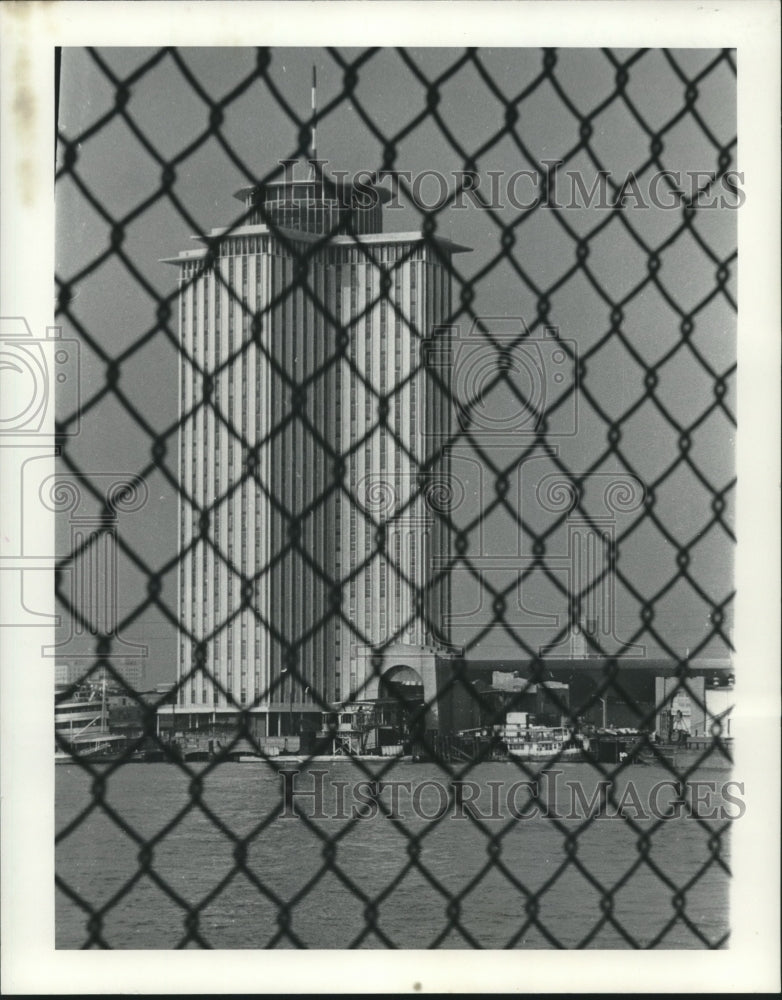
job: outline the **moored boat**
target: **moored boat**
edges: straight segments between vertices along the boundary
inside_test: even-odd
[[[576,762],[585,760],[584,747],[571,734],[566,728],[557,727],[556,729],[547,729],[538,733],[531,733],[529,739],[508,747],[508,753],[511,758],[526,761],[546,761],[555,760],[559,762]]]
[[[55,764],[69,764],[81,762],[105,762],[117,760],[125,756],[129,742],[127,737],[110,732],[108,723],[105,680],[99,691],[94,688],[77,692],[71,699],[55,701]]]
[[[584,760],[588,742],[566,726],[552,726],[528,725],[526,720],[521,723],[510,718],[514,714],[523,715],[527,713],[509,713],[508,719],[500,731],[500,739],[505,744],[509,757],[516,760],[545,762],[551,760],[559,762],[575,762]]]

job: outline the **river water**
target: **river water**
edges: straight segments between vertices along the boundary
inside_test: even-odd
[[[401,818],[395,822],[360,801],[370,789],[355,786],[364,776],[352,762],[318,763],[287,780],[294,794],[285,816],[282,779],[268,764],[191,765],[196,782],[173,764],[132,764],[105,771],[104,808],[93,808],[56,847],[56,873],[100,918],[100,939],[113,948],[166,949],[180,946],[193,923],[184,907],[197,908],[197,930],[203,942],[221,949],[280,947],[344,948],[348,947],[455,948],[552,948],[547,931],[566,947],[623,948],[631,946],[608,916],[644,947],[672,923],[660,948],[703,948],[688,922],[714,944],[728,931],[728,876],[716,862],[697,877],[717,843],[720,858],[729,865],[729,830],[710,846],[708,837],[738,811],[722,793],[728,772],[704,771],[696,777],[717,786],[701,788],[700,819],[680,814],[660,822],[651,811],[673,812],[674,789],[658,784],[669,777],[662,768],[635,766],[617,780],[614,793],[641,830],[635,830],[609,805],[608,815],[583,826],[587,810],[574,788],[590,799],[600,778],[589,764],[561,764],[538,783],[543,799],[529,804],[529,786],[511,786],[526,778],[514,764],[487,763],[474,766],[466,777],[475,784],[462,790],[462,808],[443,798],[434,782],[447,789],[450,778],[434,764],[395,763],[384,780],[404,783],[381,791],[380,799]],[[92,780],[79,766],[56,767],[56,823],[60,833],[92,803]],[[56,893],[57,948],[79,948],[86,942],[88,914],[59,888]],[[528,894],[549,884],[538,903],[535,923],[526,926]],[[236,871],[237,839],[248,838],[244,861],[247,871]],[[305,793],[317,788],[323,791],[322,802]],[[367,930],[367,912],[381,936]],[[445,814],[438,823],[431,819],[440,808]],[[616,888],[607,904],[602,893]],[[683,901],[675,892],[688,886]],[[148,857],[150,872],[140,874]],[[596,936],[584,940],[602,922]]]

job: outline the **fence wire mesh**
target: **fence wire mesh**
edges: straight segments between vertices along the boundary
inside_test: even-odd
[[[286,53],[258,48],[251,71],[224,93],[211,89],[188,50],[138,54],[129,73],[108,49],[84,57],[112,97],[105,110],[77,132],[58,127],[57,189],[104,234],[102,245],[74,265],[59,232],[58,317],[93,364],[77,407],[58,406],[59,510],[73,510],[66,484],[76,482],[93,520],[71,535],[57,566],[56,598],[63,617],[92,644],[59,701],[106,682],[138,725],[112,759],[96,762],[58,730],[56,748],[76,765],[57,779],[79,788],[69,810],[58,812],[58,920],[71,947],[137,947],[127,914],[161,906],[167,923],[151,947],[373,947],[724,947],[728,937],[719,888],[728,873],[728,818],[692,806],[688,790],[704,769],[731,763],[726,717],[715,714],[701,658],[731,650],[732,408],[735,240],[702,205],[734,190],[736,137],[710,123],[715,103],[736,76],[732,52],[591,51],[595,92],[570,90],[569,53],[543,49],[520,89],[479,50],[443,51],[436,63],[406,49],[320,53],[340,87],[316,114],[322,130],[346,107],[378,156],[372,170],[391,172],[395,192],[418,217],[419,237],[384,255],[344,204],[312,225],[272,204],[291,162],[259,175],[230,136],[243,99],[274,101],[288,162],[311,156],[314,116],[297,109],[282,83]],[[294,776],[309,791],[333,772],[315,759],[335,750],[341,716],[352,707],[357,746],[373,728],[396,725],[401,757],[346,752],[344,781],[366,781],[364,810],[331,821],[300,808],[295,823],[279,815],[295,809]],[[173,691],[150,697],[118,665],[120,634],[138,634],[152,613],[176,632],[179,670]],[[161,207],[202,238],[203,252],[182,261],[179,286],[162,293],[133,249],[138,234]],[[227,171],[254,191],[226,228],[205,232],[202,209],[179,194],[205,148],[217,146]],[[161,72],[189,91],[205,124],[175,153],[143,124],[144,79]],[[134,205],[87,169],[90,148],[119,125],[153,164],[157,179]],[[109,281],[122,268],[147,306],[148,326],[125,330],[118,352],[79,306],[83,290]],[[582,749],[579,778],[603,789],[600,808],[576,819],[544,803],[533,822],[519,817],[544,802],[540,778],[567,767],[574,734],[592,732],[592,751]],[[109,403],[147,450],[123,486],[107,490],[80,441],[96,440]],[[446,199],[426,205],[399,153],[426,125],[461,171]],[[145,350],[163,340],[178,358],[180,406],[174,421],[160,421],[133,391]],[[540,763],[507,753],[507,712],[528,710],[532,696],[572,733]],[[502,206],[473,180],[501,143],[541,182],[529,204]],[[179,541],[162,554],[122,519],[164,484],[179,500]],[[414,633],[443,654],[418,700],[402,684],[382,683],[390,651]],[[473,395],[462,396],[454,369],[431,363],[430,346],[455,330],[476,330],[485,364]],[[253,301],[231,261],[255,253],[259,231],[292,263],[284,281]],[[115,551],[122,614],[96,614],[91,588],[71,584],[108,538]],[[666,778],[689,813],[685,848],[677,824],[630,809],[626,786]],[[540,343],[547,377],[552,336],[570,376],[536,400],[514,377],[514,353]],[[399,297],[402,269],[420,261],[445,271],[450,289],[437,308],[418,313]],[[492,818],[464,803],[501,761],[506,780],[528,783],[518,811]],[[381,791],[401,775],[417,787],[440,779],[450,798],[429,816],[400,817]],[[171,811],[154,824],[128,795],[141,754],[166,763],[159,789]],[[466,266],[449,250],[452,206],[466,197],[491,236]],[[363,338],[374,315],[422,347],[406,360],[362,358]],[[445,398],[457,407],[442,436],[417,443],[404,427],[418,388],[432,408]],[[417,95],[385,118],[372,112],[373,67],[386,59]],[[522,324],[498,337],[480,291],[501,280],[524,305]],[[418,514],[423,503],[431,547],[417,567],[393,548],[394,524]],[[559,547],[574,521],[599,547],[588,572],[563,571]],[[364,290],[345,303],[318,274],[319,259],[333,266],[371,269]],[[574,211],[568,169],[604,179],[604,211]],[[271,337],[286,307],[291,326],[324,338],[316,353],[285,354]],[[484,103],[481,122],[448,121],[446,93],[466,80]],[[367,501],[358,469],[376,469],[382,481],[394,453],[394,511]],[[484,616],[453,641],[452,588],[471,587]],[[238,755],[253,757],[264,776],[235,802],[222,794]],[[666,203],[665,228],[626,206],[655,177]],[[507,682],[474,666],[498,634],[518,675]],[[468,450],[483,493],[473,506],[456,504],[460,448]],[[608,591],[620,594],[624,637],[587,624]],[[697,606],[706,623],[684,648],[670,626],[678,602]],[[518,593],[541,587],[549,632],[519,620]],[[329,666],[336,639],[367,651],[364,675]],[[675,708],[687,704],[704,729],[672,750]],[[185,334],[207,276],[213,282],[200,346]],[[543,457],[548,478],[528,506],[518,474]],[[346,376],[364,417],[324,417],[312,400],[347,406]],[[509,402],[528,417],[494,437],[485,420]],[[85,875],[107,830],[114,846],[99,887]],[[557,434],[576,411],[594,447],[573,448]],[[175,860],[199,850],[199,838],[211,845],[198,878],[183,878]],[[275,403],[257,425],[252,411],[266,398],[247,383],[262,367]],[[230,338],[207,337],[217,298],[232,315]],[[675,169],[685,149],[704,170],[693,189]],[[541,97],[562,116],[548,143],[540,135]],[[489,549],[485,534],[498,524],[499,537],[517,539],[519,557]],[[269,662],[246,662],[249,635],[266,637]],[[237,456],[204,486],[212,448]],[[659,327],[655,351],[636,336],[644,313]],[[129,603],[122,572],[143,580],[144,594]],[[665,572],[648,572],[642,552],[663,551]],[[651,112],[637,94],[653,81],[662,95]],[[606,482],[623,517],[605,525]],[[564,340],[574,308],[591,330]],[[284,626],[285,604],[300,595],[305,606]],[[279,877],[285,856],[294,856],[299,879]],[[328,185],[328,169],[316,164],[309,183]],[[664,677],[651,693],[639,667]],[[244,937],[225,938],[231,920],[245,924]],[[621,721],[609,740],[605,706]],[[209,728],[209,709],[222,712],[223,729]],[[625,142],[604,142],[619,119]],[[362,832],[382,821],[384,842]],[[213,651],[238,649],[231,667]],[[192,732],[195,703],[205,710]]]

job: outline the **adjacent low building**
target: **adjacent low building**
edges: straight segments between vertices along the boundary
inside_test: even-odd
[[[715,727],[721,737],[731,737],[731,715],[734,702],[734,675],[726,671],[691,677],[684,682],[675,677],[655,677],[655,702],[658,708],[656,731],[663,740],[670,740],[677,727],[677,717],[682,720],[683,731],[693,738],[703,737],[710,738],[715,734]]]

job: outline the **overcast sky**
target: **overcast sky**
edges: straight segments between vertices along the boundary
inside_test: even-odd
[[[320,118],[317,151],[333,170],[375,170],[383,164],[383,146],[362,121],[361,109],[385,136],[393,136],[426,107],[426,89],[396,51],[383,49],[359,67],[353,98],[325,111],[342,89],[343,70],[325,50],[276,49],[268,72],[289,105],[303,118],[308,114],[312,64],[318,67]],[[563,160],[591,186],[596,165],[579,145],[579,118],[608,102],[591,120],[590,151],[617,182],[648,162],[650,137],[615,93],[616,67],[600,50],[559,50],[551,73],[574,108],[569,109],[548,79],[520,103],[516,133],[534,160]],[[177,167],[175,192],[196,225],[189,226],[166,197],[157,200],[128,227],[123,248],[153,290],[164,295],[174,290],[176,270],[158,261],[192,245],[191,234],[231,223],[241,210],[231,194],[249,178],[212,137]],[[447,176],[465,167],[459,145],[471,156],[504,127],[505,108],[469,61],[441,86],[438,111],[450,132],[453,145],[430,116],[397,143],[396,168],[413,171],[437,170]],[[714,293],[716,265],[687,233],[663,252],[658,277],[623,307],[621,330],[636,353],[649,364],[666,356],[679,341],[680,316],[665,296],[686,313]],[[76,173],[113,218],[120,218],[158,191],[162,169],[119,115],[79,145]],[[116,357],[154,326],[156,303],[115,258],[76,284],[72,312],[108,356]],[[169,160],[195,140],[208,124],[208,109],[168,55],[130,86],[127,114],[163,158]],[[725,60],[698,83],[693,115],[685,112],[665,135],[659,163],[670,171],[716,171],[718,154],[706,131],[735,158],[735,77]],[[222,133],[250,174],[262,178],[297,147],[296,129],[264,82],[258,79],[226,108]],[[81,433],[68,447],[83,471],[138,472],[149,462],[149,440],[110,394],[84,416]],[[120,387],[151,425],[162,430],[176,421],[176,352],[159,333],[121,364]],[[57,276],[68,280],[106,250],[111,228],[67,176],[57,186]],[[576,262],[575,243],[551,209],[538,209],[518,229],[513,255],[533,285],[544,292],[556,286]],[[59,128],[73,141],[115,105],[114,88],[88,52],[70,48],[63,52]],[[583,357],[611,330],[611,307],[580,270],[552,292],[549,320]],[[662,53],[649,50],[628,69],[625,97],[652,132],[683,112],[685,84]],[[145,509],[122,519],[123,536],[152,567],[165,564],[177,551],[177,499],[171,485],[158,472],[148,477],[149,499]],[[616,217],[589,244],[588,270],[610,301],[619,302],[647,277],[647,257]],[[589,359],[585,388],[611,420],[629,410],[643,392],[643,370],[615,335]],[[677,458],[677,435],[649,400],[622,427],[621,452],[646,486]],[[711,496],[685,465],[656,491],[656,515],[674,540],[689,543],[712,517]],[[681,424],[690,424],[714,401],[712,378],[685,348],[658,370],[657,398]],[[498,228],[487,212],[470,207],[442,211],[436,231],[474,249],[454,259],[463,278],[480,273],[500,249]],[[650,595],[676,572],[675,547],[649,522],[622,545],[621,568],[642,594]],[[477,282],[474,309],[479,316],[536,318],[538,297],[505,260]],[[191,49],[180,54],[204,90],[216,99],[231,92],[256,66],[255,49]],[[692,343],[718,375],[731,369],[735,356],[735,313],[719,292],[696,315]],[[657,606],[656,626],[676,650],[697,646],[707,632],[707,605],[682,581]],[[690,455],[707,480],[719,491],[734,477],[733,426],[717,409],[693,433]],[[719,526],[692,546],[690,572],[705,592],[722,602],[732,589],[732,543]],[[584,393],[578,394],[577,433],[554,439],[561,458],[575,474],[587,470],[606,447],[606,424]],[[544,65],[541,50],[500,49],[481,52],[477,59],[501,92],[513,98],[533,83]],[[126,635],[150,646],[150,682],[174,677],[174,635],[159,613],[147,613]],[[486,519],[480,546],[495,585],[508,584],[500,558],[515,553],[517,528],[501,511]],[[729,207],[698,211],[693,227],[721,261],[734,251],[737,213]],[[624,215],[650,247],[658,247],[681,225],[681,212],[629,203]],[[457,520],[494,495],[493,474],[465,447],[453,458],[467,496]],[[507,135],[477,157],[477,170],[486,185],[493,171],[504,179],[533,165]],[[455,613],[464,616],[454,638],[469,645],[492,614],[487,610],[468,615],[479,594],[467,579],[455,582]],[[529,627],[560,611],[546,585],[531,582],[516,616]],[[533,520],[535,486],[555,468],[539,463],[519,488],[516,470],[508,500]],[[81,401],[89,400],[104,384],[105,366],[82,338]],[[455,49],[409,50],[410,60],[431,80],[460,58]],[[117,77],[125,78],[153,54],[145,49],[105,49],[98,53]],[[144,599],[145,582],[125,561],[120,565],[120,598],[123,614]],[[508,636],[495,629],[470,650],[473,657],[508,656],[516,650]],[[619,588],[617,634],[626,639],[638,625],[638,602]],[[682,76],[694,79],[717,54],[692,50],[672,53]],[[419,230],[421,213],[408,203],[384,214],[386,230]],[[607,215],[603,208],[562,212],[560,217],[580,235],[591,230]],[[520,443],[506,440],[490,454],[499,465],[510,466]],[[176,610],[175,575],[164,580],[164,599]],[[616,457],[597,470],[609,475],[623,470]],[[521,214],[509,202],[499,214],[506,223]],[[638,182],[647,203],[652,167]],[[725,521],[732,524],[733,492],[727,491]],[[724,656],[725,647],[714,642],[703,655]],[[725,286],[735,300],[735,264]],[[616,516],[620,532],[637,513]],[[67,337],[80,332],[61,317]],[[168,461],[174,462],[175,442],[171,437]],[[619,63],[632,53],[614,51]],[[726,402],[733,411],[731,379]],[[341,51],[346,62],[360,53]]]

